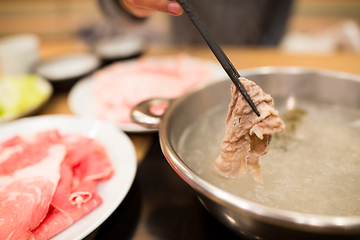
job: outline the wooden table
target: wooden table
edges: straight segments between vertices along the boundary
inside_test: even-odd
[[[276,49],[240,48],[229,47],[223,49],[235,67],[241,71],[241,69],[251,68],[263,66],[298,66],[329,69],[348,72],[360,75],[360,54],[342,52],[326,55],[312,55],[288,54]],[[58,56],[66,53],[83,52],[89,51],[87,46],[80,42],[72,41],[74,42],[46,42],[42,43],[41,54],[41,59],[46,59]],[[166,47],[151,47],[146,51],[145,56],[161,56],[185,53],[193,56],[216,60],[211,51],[207,48],[189,48],[185,49]],[[40,114],[72,114],[67,104],[67,93],[55,93]],[[152,134],[144,133],[135,134],[128,133],[135,147],[138,161],[142,159],[146,153],[153,139]]]

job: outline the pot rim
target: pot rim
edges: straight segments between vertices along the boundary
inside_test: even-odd
[[[360,232],[360,216],[338,216],[304,213],[287,210],[279,209],[250,201],[225,191],[218,187],[206,181],[187,166],[181,159],[172,146],[167,134],[167,129],[169,124],[169,120],[176,107],[189,96],[211,84],[222,81],[228,81],[225,79],[219,79],[217,80],[202,84],[197,87],[183,96],[175,100],[168,108],[164,114],[159,129],[159,135],[160,145],[167,161],[177,174],[194,189],[213,201],[217,203],[244,213],[249,214],[256,219],[281,226],[311,231],[311,228],[323,228],[324,231],[333,230],[339,231],[344,230],[348,233],[353,232]],[[291,66],[266,66],[239,70],[242,76],[247,76],[253,74],[265,74],[276,73],[299,74],[311,73],[320,75],[331,76],[335,76],[340,79],[356,81],[360,83],[360,76],[355,74],[318,68],[314,68]]]

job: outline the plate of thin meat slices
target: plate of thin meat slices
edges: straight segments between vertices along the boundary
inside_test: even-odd
[[[2,219],[0,223],[0,239],[50,239],[54,240],[67,239],[83,239],[107,219],[123,200],[132,185],[136,171],[136,157],[134,148],[128,136],[109,123],[67,115],[49,115],[24,118],[0,126],[0,215]]]
[[[197,85],[206,81],[216,80],[225,76],[225,72],[217,62],[211,60],[193,57],[183,54],[171,56],[144,57],[134,60],[118,62],[96,72],[89,77],[79,81],[71,90],[69,94],[68,103],[71,110],[75,115],[91,117],[112,123],[119,127],[122,130],[128,132],[139,132],[156,131],[137,124],[131,121],[130,116],[131,110],[139,103],[145,100],[155,98],[165,98],[170,99],[177,98],[181,96]]]

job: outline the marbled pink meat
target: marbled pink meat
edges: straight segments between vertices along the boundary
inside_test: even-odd
[[[0,239],[12,240],[25,239],[49,239],[67,228],[102,203],[102,198],[94,191],[98,181],[110,178],[114,172],[105,150],[98,141],[75,134],[60,134],[56,129],[25,137],[16,136],[0,144]]]
[[[95,81],[93,89],[95,100],[94,110],[97,118],[115,123],[130,123],[130,112],[133,107],[142,101],[154,98],[166,98],[171,99],[179,97],[196,85],[210,79],[211,75],[210,71],[203,61],[190,58],[184,55],[180,55],[173,58],[162,57],[156,58],[143,58],[133,62],[121,62],[99,71],[93,75]]]
[[[60,177],[60,165],[65,158],[66,148],[63,144],[55,144],[48,147],[47,155],[41,155],[39,160],[36,164],[15,170],[9,175],[1,174],[0,179],[0,239],[7,239],[11,240],[22,239],[27,239],[30,235],[32,230],[36,228],[46,216]]]

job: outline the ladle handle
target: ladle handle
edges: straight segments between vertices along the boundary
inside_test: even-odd
[[[154,98],[156,99],[152,99],[144,101],[136,105],[132,110],[130,114],[131,120],[136,123],[140,125],[149,129],[158,129],[161,121],[161,119],[167,107],[168,107],[172,100],[170,99],[158,98]]]

